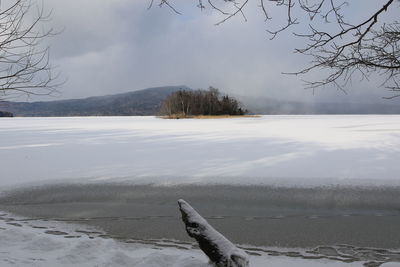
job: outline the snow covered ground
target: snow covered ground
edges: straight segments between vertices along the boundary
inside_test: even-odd
[[[171,242],[159,242],[155,244],[144,244],[139,242],[127,243],[108,238],[96,229],[88,228],[81,225],[65,224],[57,222],[37,221],[10,216],[9,214],[0,214],[0,266],[18,266],[25,267],[38,266],[42,267],[67,266],[98,267],[107,266],[158,267],[212,267],[207,261],[206,257],[199,249],[193,249],[191,244],[178,244]],[[255,267],[273,266],[278,267],[296,266],[300,267],[304,266],[311,267],[324,266],[328,267],[332,266],[363,266],[363,262],[352,262],[348,263],[329,259],[319,259],[317,255],[308,254],[308,259],[302,257],[300,252],[292,252],[287,256],[272,256],[270,252],[265,252],[259,250],[250,257],[250,266]],[[343,256],[342,260],[349,260]]]
[[[139,183],[173,184],[192,183],[252,184],[287,183],[298,185],[310,183],[365,184],[400,184],[400,166],[397,161],[400,156],[400,116],[376,115],[322,116],[265,116],[258,118],[199,120],[168,120],[151,117],[26,118],[0,119],[0,154],[2,174],[0,182],[2,186],[45,180],[67,179],[118,180],[127,180]]]
[[[179,185],[184,184],[215,184],[312,186],[332,184],[337,185],[400,185],[400,164],[400,116],[364,115],[352,116],[266,116],[255,118],[204,120],[166,120],[150,117],[28,118],[0,119],[0,195],[2,190],[23,185],[63,181],[78,182],[86,181],[92,182],[127,181],[134,184]],[[23,219],[5,213],[0,216],[0,266],[209,266],[204,255],[190,245],[170,243],[166,244],[142,242],[128,243],[114,240],[85,227],[50,221]],[[339,256],[310,255],[305,252],[287,252],[256,248],[250,260],[252,266],[363,266],[364,261],[346,262],[346,256],[340,260],[333,260]],[[354,252],[360,254],[367,253],[363,248]],[[397,259],[399,253],[395,252],[390,259]],[[387,266],[400,266],[397,262]],[[347,247],[342,247],[338,250],[346,251]],[[328,248],[329,255],[333,248]]]

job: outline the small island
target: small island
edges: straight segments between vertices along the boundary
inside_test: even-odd
[[[249,111],[242,107],[241,103],[231,96],[225,95],[221,95],[217,88],[209,87],[209,90],[181,90],[174,92],[167,97],[162,103],[159,114],[161,118],[177,119],[184,118],[223,118],[241,116],[250,116],[252,115],[247,115]]]

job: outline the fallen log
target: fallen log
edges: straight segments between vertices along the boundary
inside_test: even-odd
[[[182,216],[182,219],[185,224],[188,235],[197,241],[201,249],[208,257],[213,264],[218,267],[249,267],[249,257],[247,253],[241,249],[237,247],[220,233],[217,231],[198,213],[185,201],[181,199],[178,202]]]

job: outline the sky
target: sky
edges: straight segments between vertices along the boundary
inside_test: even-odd
[[[300,77],[281,74],[301,70],[311,59],[293,52],[294,48],[304,45],[303,41],[293,37],[290,30],[271,41],[267,29],[277,28],[283,17],[282,13],[272,10],[273,21],[266,25],[257,1],[250,1],[245,11],[247,22],[240,15],[218,26],[214,25],[223,18],[218,12],[207,9],[203,11],[197,8],[195,0],[174,0],[175,6],[182,14],[176,14],[166,7],[160,8],[156,6],[148,10],[149,0],[69,0],[43,0],[45,8],[52,11],[52,18],[44,26],[53,28],[62,32],[48,41],[51,48],[51,61],[66,81],[59,89],[60,94],[40,99],[48,100],[76,98],[127,92],[151,87],[173,85],[184,85],[194,88],[207,88],[212,85],[225,92],[236,95],[251,96],[311,102],[336,101],[359,102],[383,102],[382,97],[389,94],[384,88],[378,88],[382,79],[373,77],[367,82],[355,78],[352,84],[346,88],[347,95],[333,87],[322,88],[315,91],[305,90]],[[358,0],[346,9],[347,15],[355,19],[365,16],[376,4],[375,0],[362,1]],[[320,77],[321,73],[316,72],[309,77]],[[396,99],[391,101],[400,104],[400,101]],[[389,13],[387,17],[398,15]]]

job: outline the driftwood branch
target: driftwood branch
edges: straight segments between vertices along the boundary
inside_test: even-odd
[[[209,258],[214,265],[218,267],[249,267],[249,257],[247,253],[237,247],[220,233],[214,229],[211,225],[184,200],[179,200],[178,202],[182,216],[182,219],[185,224],[188,235],[197,241],[201,249]]]

